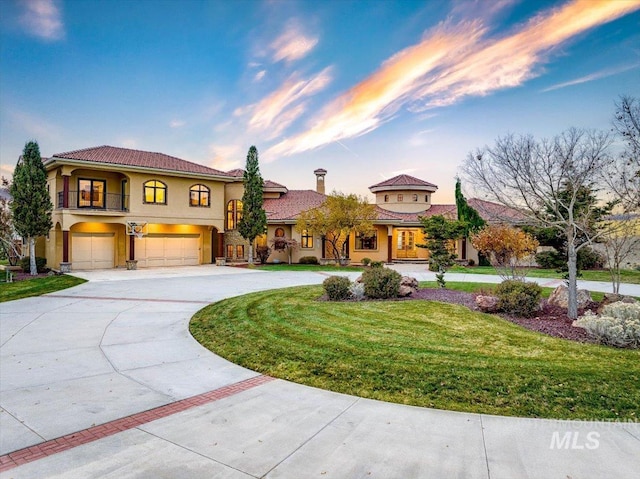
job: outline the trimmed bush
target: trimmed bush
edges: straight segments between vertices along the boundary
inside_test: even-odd
[[[261,264],[266,264],[269,256],[270,256],[271,252],[271,248],[267,246],[257,246],[256,249],[256,254],[260,260]]]
[[[535,260],[538,265],[542,268],[547,269],[556,269],[560,268],[564,265],[566,265],[566,262],[558,252],[554,251],[543,251],[535,255]]]
[[[36,265],[38,273],[44,273],[46,270],[46,258],[40,257],[36,257]],[[23,257],[19,264],[25,274],[30,272],[30,257]]]
[[[384,263],[381,261],[371,261],[370,266],[373,268],[382,268],[384,267]]]
[[[506,280],[496,287],[495,294],[498,298],[498,302],[497,306],[499,310],[509,314],[525,317],[531,316],[539,309],[542,290],[538,284],[530,282],[526,282],[515,280]]]
[[[323,281],[323,287],[330,301],[340,301],[349,299],[351,297],[351,293],[350,289],[351,283],[347,277],[341,276],[330,276]]]
[[[303,256],[305,257],[301,257],[299,261],[299,264],[317,264],[319,263],[317,257],[313,256]]]
[[[365,271],[362,275],[362,282],[364,285],[364,291],[366,296],[372,299],[385,299],[398,297],[399,290],[402,277],[398,272],[387,268],[379,267],[375,267]]]
[[[468,259],[467,264],[470,268],[471,267],[475,266],[475,261],[472,259]]]
[[[600,343],[617,347],[621,347],[640,348],[640,303],[630,303],[616,302],[605,306],[600,316],[596,315],[589,311],[583,316],[578,319],[577,324],[582,327],[591,335],[597,339]]]
[[[592,248],[588,247],[585,247],[578,251],[577,258],[577,266],[579,270],[602,269],[605,263],[605,259],[603,255]]]
[[[371,264],[372,260],[370,258],[366,257],[364,258],[362,258],[361,263],[365,266],[369,266]]]

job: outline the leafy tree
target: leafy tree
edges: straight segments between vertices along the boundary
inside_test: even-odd
[[[462,249],[466,254],[467,242],[469,236],[483,228],[486,224],[485,220],[480,215],[477,210],[471,207],[468,203],[462,192],[461,184],[461,180],[457,177],[455,188],[455,197],[458,220],[465,222],[465,232],[462,241]],[[479,254],[479,264],[482,265],[486,263],[486,259],[482,253]]]
[[[52,205],[47,187],[47,175],[42,160],[37,142],[31,141],[24,146],[23,154],[19,159],[13,174],[13,181],[10,188],[12,198],[11,209],[13,216],[14,227],[17,233],[28,239],[30,260],[30,275],[37,275],[35,240],[38,236],[45,236],[52,227]]]
[[[519,229],[506,225],[490,225],[475,233],[471,239],[473,246],[490,258],[491,263],[503,279],[523,280],[526,275],[526,268],[522,264],[522,260],[536,253],[539,243],[533,236]]]
[[[244,191],[242,199],[243,207],[243,214],[238,226],[238,230],[241,236],[249,242],[249,255],[248,259],[249,263],[253,263],[253,243],[255,238],[265,233],[267,226],[266,212],[263,208],[263,193],[264,181],[260,173],[258,161],[258,152],[256,146],[251,146],[248,152],[245,169],[243,177]]]
[[[275,236],[270,241],[275,251],[287,251],[288,263],[291,264],[292,262],[292,252],[299,247],[298,241],[292,238],[282,237]]]
[[[11,265],[15,266],[17,258],[20,258],[20,253],[15,244],[15,230],[13,225],[13,221],[10,204],[11,203],[10,198],[2,196],[0,199],[0,245],[2,258],[8,259]],[[8,190],[10,185],[8,180],[2,176],[2,188]]]
[[[334,259],[343,259],[345,255],[345,244],[350,234],[369,233],[373,230],[373,222],[377,217],[374,205],[368,203],[366,199],[354,194],[345,195],[334,191],[319,207],[302,212],[297,221],[295,229],[299,232],[306,230],[312,234],[324,237],[330,246]]]
[[[469,154],[463,165],[464,179],[474,186],[478,194],[483,195],[490,200],[520,211],[532,225],[553,228],[561,233],[566,244],[567,254],[569,302],[568,315],[574,320],[577,316],[577,252],[605,233],[600,230],[594,231],[591,227],[596,212],[593,208],[581,206],[580,198],[585,192],[600,193],[595,187],[604,174],[611,172],[612,162],[608,154],[611,139],[608,134],[574,129],[570,129],[551,139],[536,140],[531,136],[516,137],[512,135],[497,139],[494,147],[486,147]]]
[[[430,264],[437,272],[436,277],[437,281],[441,288],[445,287],[444,275],[449,267],[453,265],[456,257],[452,243],[456,240],[464,236],[467,226],[464,222],[457,220],[449,220],[441,215],[435,215],[427,218],[423,217],[420,220],[423,226],[423,231],[427,236],[425,244],[416,244],[417,247],[429,249],[430,255]]]

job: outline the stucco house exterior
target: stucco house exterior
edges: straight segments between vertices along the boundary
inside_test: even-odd
[[[217,258],[241,262],[247,258],[249,244],[238,234],[237,225],[242,216],[243,170],[221,171],[164,154],[109,146],[100,146],[56,154],[43,160],[48,174],[48,185],[53,205],[53,228],[47,237],[39,240],[37,253],[47,258],[48,267],[66,270],[98,269],[123,267],[134,259],[139,267],[193,265],[215,263]],[[359,263],[364,257],[380,261],[427,259],[427,250],[415,246],[424,241],[419,218],[439,214],[455,218],[456,206],[433,204],[431,200],[437,185],[408,175],[400,175],[369,187],[374,196],[377,215],[373,233],[349,238],[346,253],[352,262]],[[291,251],[272,251],[269,261],[298,262],[301,257],[314,256],[319,259],[330,256],[322,238],[295,231],[295,222],[301,212],[321,205],[326,197],[325,184],[326,169],[314,170],[316,189],[290,190],[284,185],[266,179],[264,186],[264,208],[267,214],[268,232],[255,243],[269,245],[274,236],[296,239],[298,247]],[[470,203],[484,216],[497,212],[498,205],[470,199]],[[469,244],[463,250],[460,242],[460,258],[478,258]],[[138,225],[141,235],[131,235],[131,225]]]

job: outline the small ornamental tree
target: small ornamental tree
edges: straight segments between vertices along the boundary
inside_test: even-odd
[[[523,259],[536,253],[539,243],[533,236],[519,229],[505,225],[491,225],[485,227],[471,237],[472,245],[479,251],[488,256],[492,265],[503,279],[516,279],[523,280],[527,270],[521,263]]]
[[[13,225],[13,221],[10,204],[11,203],[10,198],[5,198],[4,196],[0,198],[0,246],[2,258],[7,259],[12,266],[15,266],[20,255],[20,251],[16,248],[15,237],[15,231]],[[7,179],[2,176],[2,188],[6,188],[9,189],[9,183]]]
[[[30,267],[30,275],[37,275],[35,244],[36,237],[47,235],[52,227],[52,211],[53,207],[47,188],[47,175],[42,160],[37,142],[31,141],[24,146],[23,154],[19,159],[14,172],[10,189],[10,193],[12,197],[11,206],[14,227],[17,234],[26,238],[29,245]]]
[[[345,195],[341,193],[334,192],[318,207],[302,212],[299,217],[295,229],[299,232],[305,230],[314,235],[324,237],[326,242],[330,245],[333,257],[339,261],[345,257],[345,244],[350,234],[369,233],[373,230],[373,221],[377,216],[374,205],[368,203],[366,199],[354,194]]]
[[[297,249],[299,245],[297,241],[293,238],[281,237],[276,236],[270,240],[274,250],[277,251],[286,251],[288,259],[288,263],[291,264],[292,262],[292,252]]]
[[[631,214],[621,215],[617,225],[609,227],[606,235],[602,239],[601,246],[605,253],[605,264],[611,275],[613,289],[613,293],[619,294],[621,279],[621,270],[623,266],[632,255],[640,250],[640,218],[634,218]]]
[[[441,215],[437,215],[427,218],[419,218],[423,226],[423,231],[427,236],[427,241],[423,244],[418,244],[415,246],[428,249],[430,253],[430,263],[433,269],[438,272],[436,276],[437,281],[441,288],[445,287],[444,275],[447,269],[454,264],[456,258],[454,242],[465,234],[466,225],[460,221],[447,219]]]
[[[251,146],[248,152],[243,180],[244,187],[244,191],[242,199],[243,209],[242,217],[238,225],[238,230],[241,236],[249,242],[249,263],[253,263],[253,245],[255,238],[265,233],[267,225],[266,213],[263,207],[263,192],[264,182],[259,170],[258,157],[258,152],[256,146]]]

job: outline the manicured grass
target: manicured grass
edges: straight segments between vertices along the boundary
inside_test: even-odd
[[[493,315],[477,313],[458,305],[418,300],[333,303],[316,300],[322,293],[322,287],[313,286],[266,291],[228,299],[204,308],[193,317],[190,331],[204,346],[233,362],[268,375],[325,389],[386,401],[453,410],[514,416],[583,419],[640,419],[640,350],[623,350],[567,341],[529,331]]]
[[[271,271],[335,271],[350,272],[363,271],[364,267],[352,266],[326,265],[300,264],[292,264],[280,263],[278,264],[268,264],[255,266],[256,269]]]
[[[446,282],[446,288],[454,290],[472,293],[483,293],[492,294],[498,285],[497,283],[456,282]],[[427,288],[437,288],[438,286],[437,282],[433,281],[427,281],[423,282],[420,282],[420,287]],[[604,297],[604,293],[591,291],[591,296],[594,301],[601,301]],[[555,288],[544,287],[542,289],[542,298],[548,298]]]
[[[33,296],[38,296],[44,294],[53,292],[64,289],[84,283],[86,280],[72,276],[66,275],[60,275],[41,278],[37,278],[9,283],[0,283],[0,302],[10,301]]]
[[[481,266],[467,267],[455,266],[447,271],[454,273],[483,274],[493,275],[497,274],[495,268],[488,266]],[[611,282],[611,277],[609,271],[605,270],[588,270],[582,272],[582,276],[578,279],[588,281],[596,281]],[[533,268],[528,270],[527,276],[531,277],[552,278],[563,279],[563,273],[558,273],[556,270],[548,269]],[[640,284],[640,271],[632,270],[621,270],[621,280],[623,283]]]

